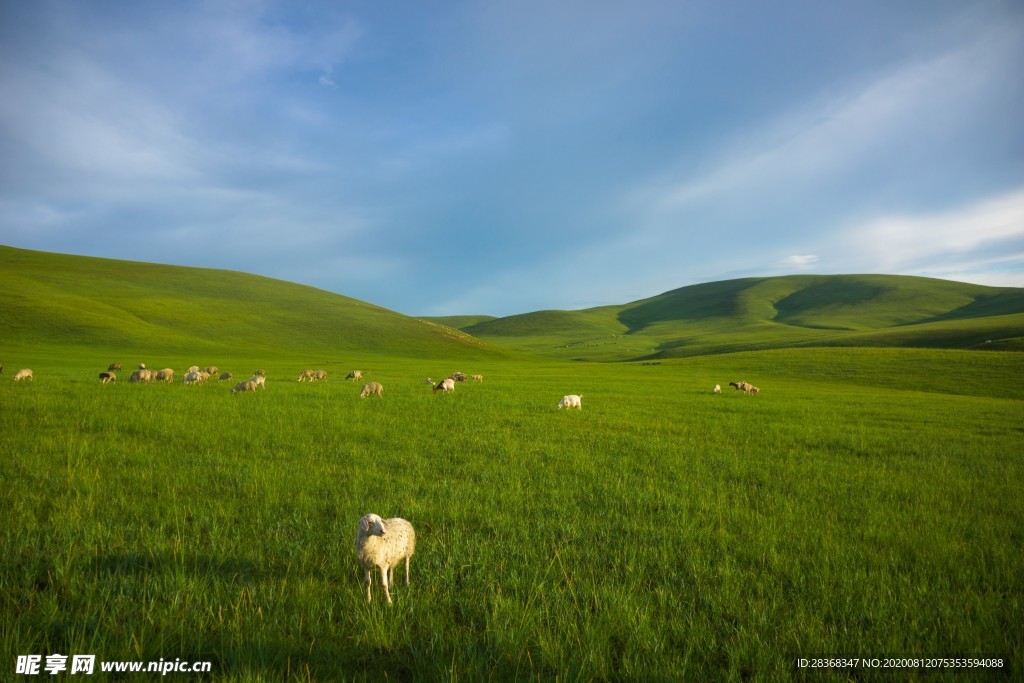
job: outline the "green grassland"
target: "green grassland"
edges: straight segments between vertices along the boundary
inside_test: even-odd
[[[395,355],[427,358],[480,358],[501,354],[492,345],[445,326],[418,320],[357,300],[309,287],[239,272],[182,267],[46,253],[0,246],[0,317],[5,323],[0,339],[5,354],[22,349],[52,349],[59,355],[69,346],[98,349],[106,354],[217,356],[258,353],[264,357],[293,354],[323,354],[343,349],[352,354]]]
[[[303,287],[316,301],[289,303],[294,310],[341,311],[323,336],[279,329],[277,283],[214,271],[157,271],[155,287],[173,292],[169,272],[207,293],[216,278],[228,278],[215,297],[229,314],[201,335],[174,335],[175,324],[133,320],[115,277],[101,293],[102,278],[81,263],[83,309],[114,296],[112,322],[71,329],[77,314],[25,306],[18,330],[0,335],[0,459],[5,477],[0,506],[0,638],[12,668],[16,654],[96,654],[100,660],[209,660],[217,681],[450,680],[774,680],[806,677],[792,665],[796,657],[976,656],[1003,659],[1001,671],[901,671],[900,678],[931,680],[1019,679],[1024,655],[1024,394],[1019,353],[960,349],[858,346],[769,348],[621,363],[575,363],[496,348],[432,323],[406,324],[398,315]],[[367,512],[410,519],[419,534],[410,587],[399,578],[388,606],[375,576],[373,603],[368,603],[353,546],[357,519]],[[96,375],[111,361],[155,367],[215,364],[241,378],[260,366],[269,374],[266,391],[232,395],[229,384],[99,384]],[[263,340],[247,345],[238,319],[250,300],[254,286],[263,308]],[[891,680],[893,671],[843,668],[807,674],[815,680]],[[486,378],[436,396],[423,380],[458,370]],[[359,385],[340,378],[357,366],[385,387],[383,398],[358,398]],[[17,289],[13,269],[0,271],[0,308],[31,292],[39,277]],[[566,393],[583,394],[583,411],[557,410],[557,401]],[[329,370],[328,382],[294,381],[307,366]],[[182,312],[195,309],[184,284],[168,297]],[[760,396],[746,396],[726,385],[740,379],[762,387]],[[923,314],[940,326],[963,322],[930,309]],[[18,366],[35,369],[34,382],[10,381]],[[73,278],[46,291],[63,302]],[[129,269],[123,286],[148,293]],[[983,321],[1007,314],[988,302]],[[848,332],[872,335],[873,321]]]
[[[736,279],[690,286],[629,304],[574,311],[542,311],[501,318],[458,327],[471,334],[507,347],[561,358],[605,361],[643,358],[654,359],[799,346],[896,346],[965,349],[977,348],[1021,350],[1024,346],[1024,289],[998,288],[917,277],[877,275],[803,276]]]

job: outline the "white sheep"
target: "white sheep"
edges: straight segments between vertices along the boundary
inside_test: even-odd
[[[557,407],[560,409],[564,408],[569,409],[573,408],[582,409],[581,401],[583,397],[582,395],[566,395],[559,403]]]
[[[255,375],[249,380],[255,383],[256,387],[260,388],[265,390],[265,375]]]
[[[232,393],[236,393],[256,390],[256,383],[251,380],[247,380],[237,384],[232,390]]]
[[[326,380],[327,376],[327,372],[323,370],[314,370],[312,381]]]
[[[389,587],[393,579],[394,567],[404,559],[406,584],[409,585],[409,570],[410,560],[415,551],[416,536],[413,526],[406,520],[400,518],[382,519],[377,514],[367,514],[359,520],[355,544],[358,560],[365,572],[366,578],[368,603],[372,600],[371,590],[373,568],[380,568],[382,583],[388,602],[392,603]]]
[[[297,381],[301,382],[304,381],[314,381],[314,372],[312,369],[308,369],[301,372],[299,376]]]
[[[116,381],[116,375],[112,372],[108,371],[99,373],[99,378],[102,384],[105,384]]]
[[[114,371],[120,372],[122,369],[122,365],[119,363],[111,363],[108,367],[107,371],[110,372],[116,372]]]
[[[156,381],[161,381],[169,383],[173,382],[175,371],[170,368],[165,368],[157,372],[155,378]]]
[[[483,382],[483,375],[479,374],[475,374],[471,378],[473,382]]]
[[[439,391],[448,392],[453,392],[455,389],[455,380],[450,377],[443,380],[435,386],[434,385],[433,391],[435,394]]]
[[[755,395],[759,394],[760,389],[754,385],[747,383],[745,391],[747,395]]]
[[[204,370],[209,376],[213,376],[217,374],[219,372],[219,368],[215,366],[209,366],[204,369]]]
[[[720,394],[721,392],[721,387],[719,384],[715,384],[712,390],[714,394]]]
[[[186,374],[191,373],[199,372],[200,370],[199,366],[195,365],[192,365],[194,366],[190,366],[186,371]]]
[[[23,380],[21,379],[26,379],[34,381],[33,370],[26,368],[20,370],[14,375],[13,380],[17,382]]]
[[[150,383],[154,376],[153,372],[145,368],[135,370],[130,377],[129,382],[136,383],[140,382],[143,383]]]
[[[355,380],[359,380],[363,379],[363,372],[360,370],[353,370],[346,376],[346,380],[351,379]]]
[[[360,398],[365,398],[366,396],[374,394],[382,398],[383,386],[378,382],[369,382],[363,386],[360,394]]]

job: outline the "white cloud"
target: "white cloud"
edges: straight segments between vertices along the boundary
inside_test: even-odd
[[[972,270],[987,267],[1005,260],[1007,253],[983,254],[1015,240],[1024,241],[1024,188],[1013,192],[940,213],[920,215],[896,215],[879,217],[848,230],[839,246],[854,259],[873,265],[876,270],[886,272],[903,272],[928,268],[929,264],[950,263],[973,264]]]
[[[816,255],[791,255],[784,258],[780,261],[780,266],[800,269],[808,268],[817,263],[821,259]]]

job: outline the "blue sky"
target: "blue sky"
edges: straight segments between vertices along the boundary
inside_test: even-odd
[[[1016,0],[776,2],[591,0],[480,2],[69,2],[0,0],[0,243],[23,248],[246,271],[320,287],[412,315],[497,314],[624,303],[689,284],[740,277],[801,273],[887,273],[920,275],[1024,287],[1024,5]]]

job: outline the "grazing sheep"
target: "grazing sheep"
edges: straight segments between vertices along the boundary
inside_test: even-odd
[[[257,384],[252,380],[247,380],[237,384],[232,390],[232,393],[244,392],[249,391],[255,391]]]
[[[194,366],[190,366],[186,371],[186,374],[199,372],[200,370],[199,366],[193,365]]]
[[[433,388],[433,393],[437,393],[438,391],[449,392],[453,392],[455,388],[455,380],[450,377],[444,379]]]
[[[26,379],[34,381],[33,370],[26,368],[20,370],[14,375],[13,380],[17,382],[23,380],[21,379]]]
[[[102,384],[105,384],[111,382],[115,382],[117,378],[115,374],[109,371],[99,373],[99,378]]]
[[[233,374],[230,372],[224,372],[219,376],[218,381],[229,381],[233,378]]]
[[[730,382],[729,385],[735,387],[737,390],[745,392],[749,383],[743,381],[738,382]]]
[[[557,407],[560,409],[564,408],[569,409],[573,408],[582,409],[581,401],[583,396],[581,395],[566,395],[559,403]]]
[[[317,381],[324,380],[326,381],[327,375],[326,371],[320,370],[315,370],[313,376],[313,381]]]
[[[464,372],[454,372],[449,376],[457,382],[462,382],[462,383],[466,382],[467,376]]]
[[[434,383],[431,377],[427,377],[426,379],[426,383],[431,386],[433,387]]]
[[[755,395],[759,394],[760,389],[754,385],[748,384],[745,391],[746,395]]]
[[[142,368],[144,369],[138,369],[131,374],[129,381],[132,383],[150,383],[153,377],[153,373],[150,370]]]
[[[116,372],[114,371],[120,372],[122,369],[122,365],[119,363],[111,363],[108,367],[107,372]]]
[[[169,383],[173,382],[175,371],[170,368],[166,368],[157,372],[155,377],[156,381],[161,381]]]
[[[255,375],[249,380],[254,382],[256,386],[264,390],[265,390],[265,379],[266,379],[264,375]]]
[[[374,394],[382,398],[383,386],[378,382],[369,382],[363,386],[360,394],[360,398],[364,398],[369,395]]]
[[[299,376],[297,381],[301,382],[305,380],[312,381],[314,376],[314,370],[308,369],[301,372]]]
[[[213,376],[218,374],[219,370],[216,366],[209,366],[204,369],[204,370],[209,376]]]
[[[409,585],[409,570],[410,560],[415,551],[415,530],[409,521],[400,518],[382,519],[377,514],[368,514],[360,519],[355,544],[358,561],[365,571],[368,602],[372,601],[371,591],[372,573],[375,568],[380,568],[382,583],[388,603],[392,603],[389,588],[393,580],[394,567],[404,560],[406,585]]]
[[[479,374],[475,374],[471,378],[473,382],[482,382],[483,380],[483,375]]]
[[[209,379],[210,375],[204,371],[199,371],[197,372],[191,372],[187,373],[183,381],[185,385],[203,383]]]
[[[265,377],[266,373],[264,369],[256,369],[258,370],[254,371],[253,376],[260,376]]]
[[[353,370],[349,372],[345,379],[348,380],[348,379],[359,380],[363,379],[363,372],[360,370]]]
[[[719,384],[715,384],[712,390],[714,394],[720,394],[721,392],[721,388]]]

